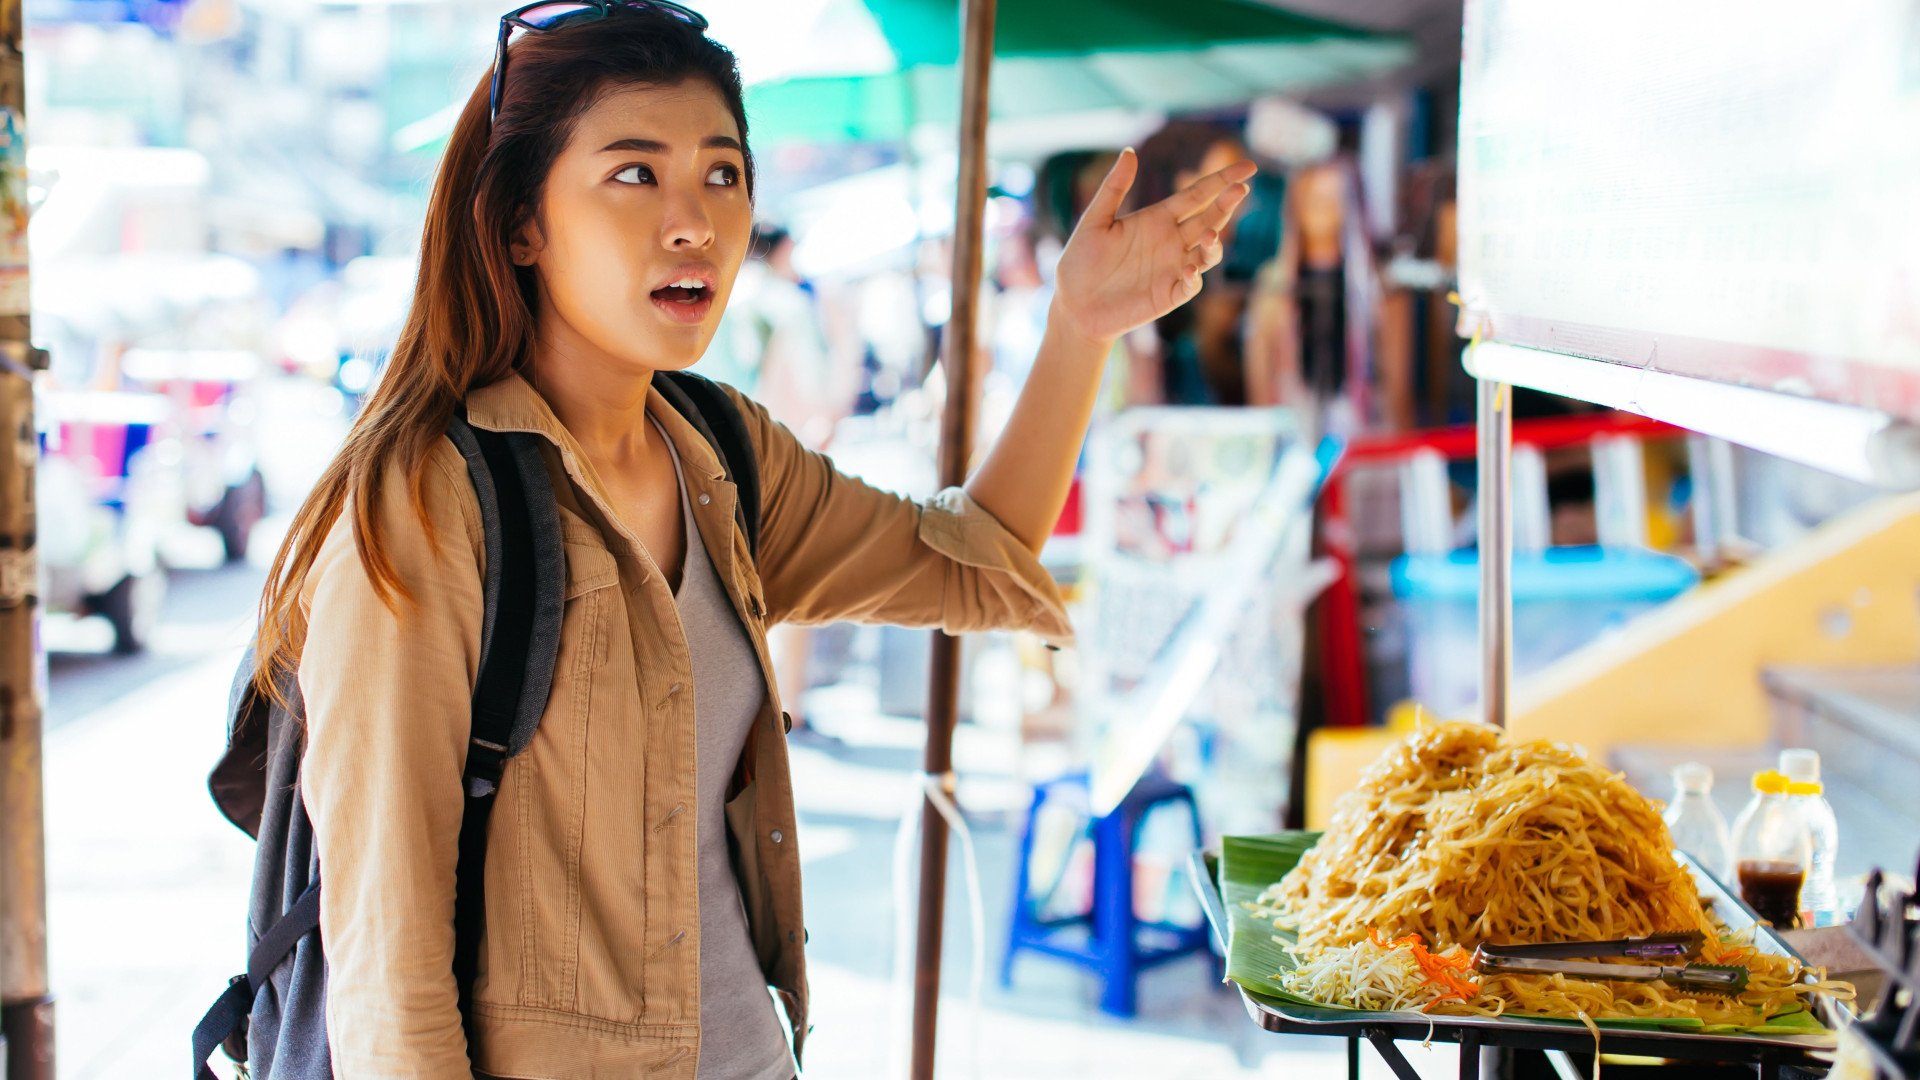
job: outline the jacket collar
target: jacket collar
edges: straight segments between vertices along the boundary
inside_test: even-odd
[[[516,431],[540,434],[554,443],[565,455],[585,461],[581,447],[553,412],[547,401],[517,371],[497,382],[469,391],[466,401],[469,424],[494,432]],[[724,479],[724,470],[715,450],[690,422],[674,408],[655,385],[649,389],[646,410],[673,442],[683,464],[715,481]]]

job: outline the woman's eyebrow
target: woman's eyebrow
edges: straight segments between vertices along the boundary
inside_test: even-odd
[[[669,146],[657,140],[642,138],[624,138],[616,141],[602,148],[601,153],[618,152],[633,152],[663,154],[669,152]],[[702,149],[727,149],[744,152],[739,141],[730,136],[720,135],[713,135],[705,138],[700,144]]]

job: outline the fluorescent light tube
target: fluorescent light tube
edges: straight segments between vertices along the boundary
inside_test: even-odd
[[[1469,349],[1465,365],[1474,376],[1571,397],[1638,414],[1806,464],[1834,474],[1893,490],[1920,489],[1920,427],[1874,410],[1496,342],[1484,342]]]

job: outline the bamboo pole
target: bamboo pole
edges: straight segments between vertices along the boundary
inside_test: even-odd
[[[962,27],[962,110],[951,282],[953,301],[945,342],[946,386],[939,467],[942,485],[964,484],[971,457],[979,374],[976,352],[976,327],[983,254],[989,83],[997,0],[965,0]],[[948,838],[947,824],[930,801],[923,800],[921,863],[911,1063],[912,1080],[932,1080],[935,1065]],[[933,639],[924,773],[950,797],[954,794],[952,743],[957,714],[960,667],[960,640],[937,631]]]

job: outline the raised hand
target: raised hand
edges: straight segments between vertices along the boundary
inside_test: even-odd
[[[1191,300],[1200,291],[1202,274],[1222,259],[1221,231],[1251,189],[1247,182],[1258,170],[1253,162],[1243,160],[1199,179],[1160,202],[1120,217],[1116,215],[1138,172],[1138,155],[1130,148],[1122,152],[1072,234],[1058,264],[1053,316],[1066,321],[1073,332],[1089,339],[1111,341]]]

